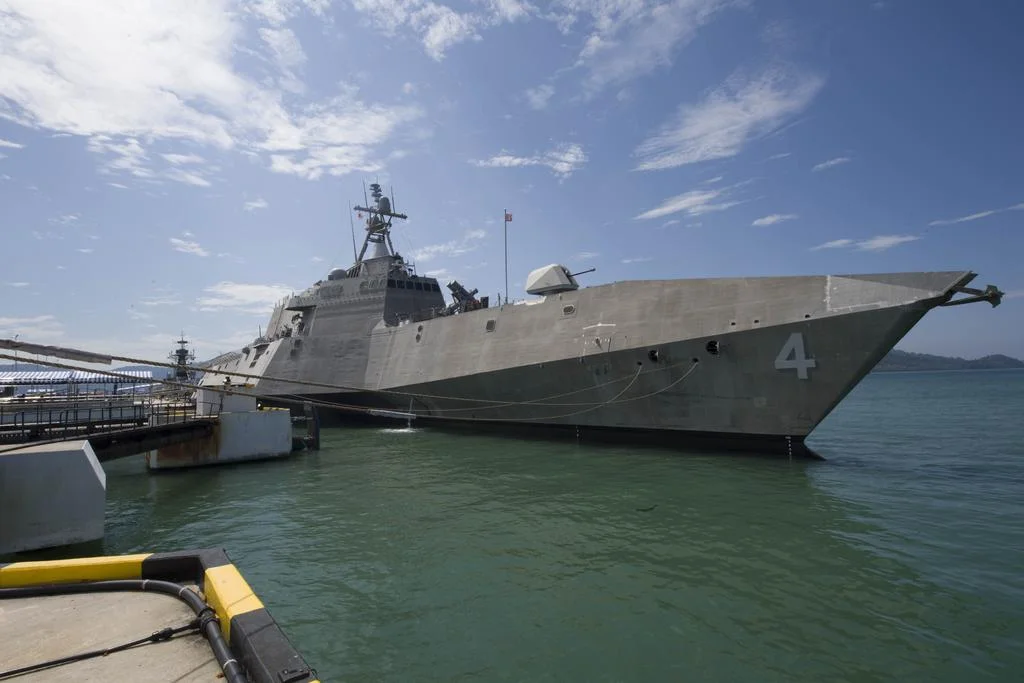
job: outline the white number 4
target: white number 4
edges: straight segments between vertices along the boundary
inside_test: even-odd
[[[806,356],[804,340],[802,333],[794,332],[789,337],[783,346],[775,360],[774,367],[778,370],[796,369],[799,379],[809,379],[808,368],[816,368],[816,360]]]

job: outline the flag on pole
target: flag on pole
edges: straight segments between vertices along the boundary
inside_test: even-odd
[[[504,219],[506,223],[512,221],[512,215],[511,213],[506,211]]]

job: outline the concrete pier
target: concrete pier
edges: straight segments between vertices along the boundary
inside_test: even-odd
[[[93,650],[107,648],[137,639],[164,628],[188,624],[194,615],[187,605],[170,596],[140,593],[110,593],[39,597],[7,601],[3,608],[4,619],[0,621],[0,669],[13,669]],[[216,681],[221,670],[206,640],[197,632],[190,632],[155,645],[134,648],[105,657],[99,657],[26,675],[26,681],[66,682],[131,680],[138,681]],[[45,634],[45,637],[27,637],[23,634]]]
[[[0,452],[0,554],[19,552],[103,539],[106,496],[106,476],[89,442],[81,440],[24,447]]]
[[[196,404],[198,416],[218,416],[212,433],[207,437],[146,452],[146,461],[149,469],[156,470],[201,466],[290,456],[292,449],[291,420],[289,411],[273,409],[259,410],[256,398],[242,393],[227,394],[201,389],[197,392]]]
[[[11,677],[28,681],[127,681],[265,683],[318,683],[317,674],[304,660],[228,556],[220,548],[189,551],[94,557],[0,564],[0,679]]]
[[[167,414],[152,414],[147,427],[95,435],[97,450],[86,440],[55,442],[0,448],[0,555],[69,545],[103,538],[106,496],[106,479],[100,461],[144,452],[148,469],[159,470],[220,464],[290,456],[293,450],[291,417],[288,410],[259,409],[256,399],[243,393],[222,394],[200,389],[196,404],[201,410],[179,422],[167,422]]]

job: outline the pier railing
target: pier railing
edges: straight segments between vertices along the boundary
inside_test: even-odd
[[[150,425],[163,425],[195,420],[201,412],[195,401],[183,398],[175,399],[157,397],[129,400],[117,398],[100,398],[92,397],[76,400],[73,396],[63,400],[37,400],[0,402],[0,442],[15,443],[45,439],[73,438],[103,432]]]

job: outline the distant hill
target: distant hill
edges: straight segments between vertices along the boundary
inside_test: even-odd
[[[875,367],[874,371],[879,372],[914,371],[1014,369],[1024,368],[1024,361],[1000,354],[986,356],[976,359],[970,360],[958,357],[951,357],[909,352],[894,349]]]

